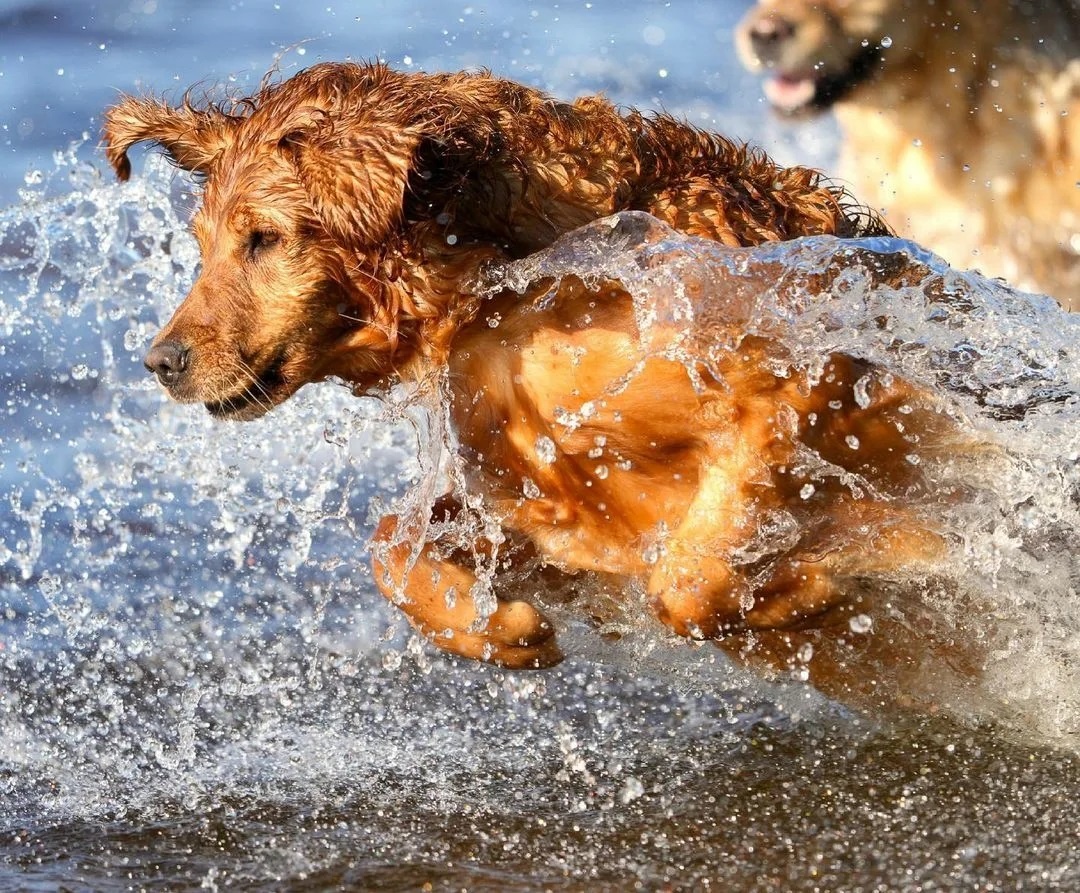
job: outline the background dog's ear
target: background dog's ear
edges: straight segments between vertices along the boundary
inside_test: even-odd
[[[107,158],[121,181],[130,177],[130,162],[127,156],[128,149],[137,142],[149,140],[159,143],[180,168],[206,174],[214,160],[230,140],[232,119],[216,109],[198,110],[185,100],[179,107],[172,107],[162,101],[150,98],[124,97],[120,102],[106,111],[103,132],[103,142]]]

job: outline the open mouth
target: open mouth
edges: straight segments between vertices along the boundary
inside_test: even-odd
[[[817,93],[819,79],[814,74],[800,75],[784,73],[771,76],[763,84],[764,93],[770,104],[778,111],[786,115],[796,114],[802,110],[811,108]]]
[[[841,71],[810,70],[793,72],[776,72],[764,82],[763,88],[767,99],[774,108],[783,115],[792,117],[823,112],[837,102],[847,97],[855,88],[869,79],[878,69],[883,58],[881,45],[869,44],[851,58],[846,68]]]
[[[283,372],[286,358],[284,350],[280,350],[271,360],[251,381],[243,390],[222,400],[203,403],[205,407],[214,418],[237,420],[249,420],[257,418],[285,400],[293,391]]]

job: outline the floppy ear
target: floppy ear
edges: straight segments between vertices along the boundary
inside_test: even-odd
[[[357,120],[352,116],[340,117],[312,109],[313,119],[287,133],[281,140],[281,146],[291,153],[298,178],[308,195],[315,213],[331,237],[341,245],[355,248],[372,247],[385,241],[403,222],[405,197],[416,152],[422,137],[416,128],[385,121]]]
[[[382,65],[330,64],[316,67],[286,83],[306,92],[309,104],[293,109],[293,121],[282,130],[281,145],[291,152],[298,176],[325,228],[340,245],[369,249],[383,242],[407,220],[435,217],[451,203],[461,201],[472,177],[501,145],[496,123],[498,110],[508,105],[504,83],[483,75],[430,75],[396,73]]]
[[[126,151],[137,142],[149,140],[159,143],[179,166],[185,170],[207,173],[213,161],[230,140],[231,119],[217,109],[197,110],[186,100],[178,107],[171,107],[163,101],[128,96],[106,111],[103,132],[103,139],[106,156],[121,181],[130,177],[130,163]]]

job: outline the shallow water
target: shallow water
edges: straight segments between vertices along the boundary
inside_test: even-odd
[[[183,13],[123,3],[75,13],[4,4],[3,75],[18,117],[35,119],[25,136],[9,128],[0,217],[0,773],[0,889],[438,889],[1071,890],[1080,887],[1077,731],[1076,494],[1078,359],[1074,323],[1053,306],[974,279],[957,280],[965,307],[913,303],[891,314],[901,353],[862,325],[881,309],[854,279],[826,310],[809,299],[783,319],[815,349],[853,348],[938,389],[969,427],[1006,449],[967,510],[953,515],[957,568],[999,608],[981,623],[1004,635],[996,674],[948,717],[858,716],[796,684],[772,688],[729,666],[713,649],[668,641],[647,623],[613,644],[576,625],[567,629],[568,662],[551,672],[515,675],[442,657],[420,643],[374,591],[365,546],[379,508],[430,477],[427,427],[412,409],[357,400],[333,384],[310,388],[260,422],[228,426],[166,401],[140,367],[146,344],[189,285],[198,261],[185,228],[190,186],[159,161],[139,166],[132,184],[113,185],[89,143],[65,154],[115,87],[162,86],[264,70],[278,45],[315,35],[321,43],[295,62],[377,53],[434,69],[480,63],[567,94],[605,85],[616,99],[714,118],[729,132],[769,134],[720,38],[739,13],[735,5],[562,7],[522,4],[438,13],[376,4],[363,16],[235,3],[249,37],[227,36],[219,4],[187,4]],[[633,277],[637,254],[601,244],[597,251],[552,257],[563,268]],[[719,262],[704,249],[669,243],[658,274],[684,280]],[[813,246],[754,256],[795,276],[815,263]],[[48,88],[43,66],[63,69],[76,88]]]

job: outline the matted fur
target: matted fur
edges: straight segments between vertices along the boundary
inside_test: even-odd
[[[936,0],[759,0],[737,30],[737,46],[745,65],[768,74],[767,92],[775,107],[792,116],[835,108],[844,134],[840,169],[862,199],[883,210],[895,229],[942,254],[948,261],[1051,294],[1069,309],[1080,309],[1080,4],[1073,0]]]
[[[929,450],[948,427],[926,395],[849,357],[831,356],[820,381],[769,371],[770,343],[749,338],[695,389],[683,364],[642,353],[630,297],[616,282],[594,290],[568,279],[546,310],[536,307],[537,292],[496,294],[483,304],[478,289],[488,264],[528,255],[573,228],[620,210],[645,210],[685,232],[740,246],[822,233],[846,236],[885,230],[811,170],[778,167],[762,154],[661,115],[622,114],[600,97],[567,103],[487,74],[400,74],[381,65],[323,64],[262,89],[250,99],[220,105],[126,97],[106,113],[105,153],[122,179],[130,174],[126,152],[137,140],[156,140],[180,166],[205,179],[204,201],[193,222],[204,266],[191,292],[155,341],[146,361],[177,400],[202,402],[218,417],[244,419],[261,415],[307,383],[337,375],[361,393],[378,393],[398,380],[422,380],[448,365],[453,418],[470,482],[505,529],[506,543],[420,544],[397,516],[383,519],[374,538],[376,579],[381,589],[439,648],[512,667],[547,666],[561,658],[551,625],[528,599],[554,575],[588,573],[617,593],[640,586],[658,616],[680,635],[722,639],[739,655],[752,637],[764,663],[783,667],[805,636],[822,632],[846,654],[847,621],[857,602],[841,581],[917,564],[939,553],[938,537],[904,506],[925,488],[919,468],[903,460],[914,436]],[[780,555],[758,567],[736,567],[729,555],[753,537],[763,516],[782,508],[805,520],[806,530]],[[861,499],[836,477],[808,501],[789,468],[806,446],[874,484]],[[876,689],[842,660],[822,656],[813,680],[842,693]],[[496,560],[499,603],[485,621],[473,598],[477,561]],[[558,424],[561,408],[580,404],[596,398],[596,414],[571,432]],[[601,478],[592,452],[601,441],[614,460]],[[663,559],[644,559],[644,545],[660,536]],[[605,389],[633,369],[632,384],[612,396]],[[855,397],[856,385],[873,390],[873,407]],[[449,498],[434,509],[439,518],[459,510]],[[546,437],[557,451],[554,461],[537,446]]]
[[[270,83],[249,99],[196,108],[187,98],[177,107],[151,98],[126,98],[106,112],[104,142],[107,156],[122,180],[129,175],[128,148],[142,139],[160,143],[178,165],[206,178],[203,205],[193,223],[203,254],[203,275],[157,342],[184,341],[193,367],[171,390],[176,398],[206,402],[222,415],[251,414],[285,397],[305,382],[335,375],[357,382],[377,381],[415,361],[445,361],[448,335],[473,312],[475,303],[461,286],[486,258],[523,256],[587,221],[621,210],[646,210],[689,233],[740,246],[810,234],[853,235],[886,230],[808,168],[779,168],[761,153],[660,115],[619,114],[611,104],[595,96],[564,104],[523,86],[484,74],[403,74],[381,65],[330,64],[317,65],[281,83]],[[242,330],[199,323],[234,292],[233,305],[250,310]],[[244,269],[253,232],[279,237],[273,261]],[[252,304],[253,277],[266,276],[271,262],[278,291]],[[242,408],[229,399],[257,384],[259,393]],[[287,347],[277,335],[289,329],[295,341]],[[322,325],[304,323],[313,314]]]

